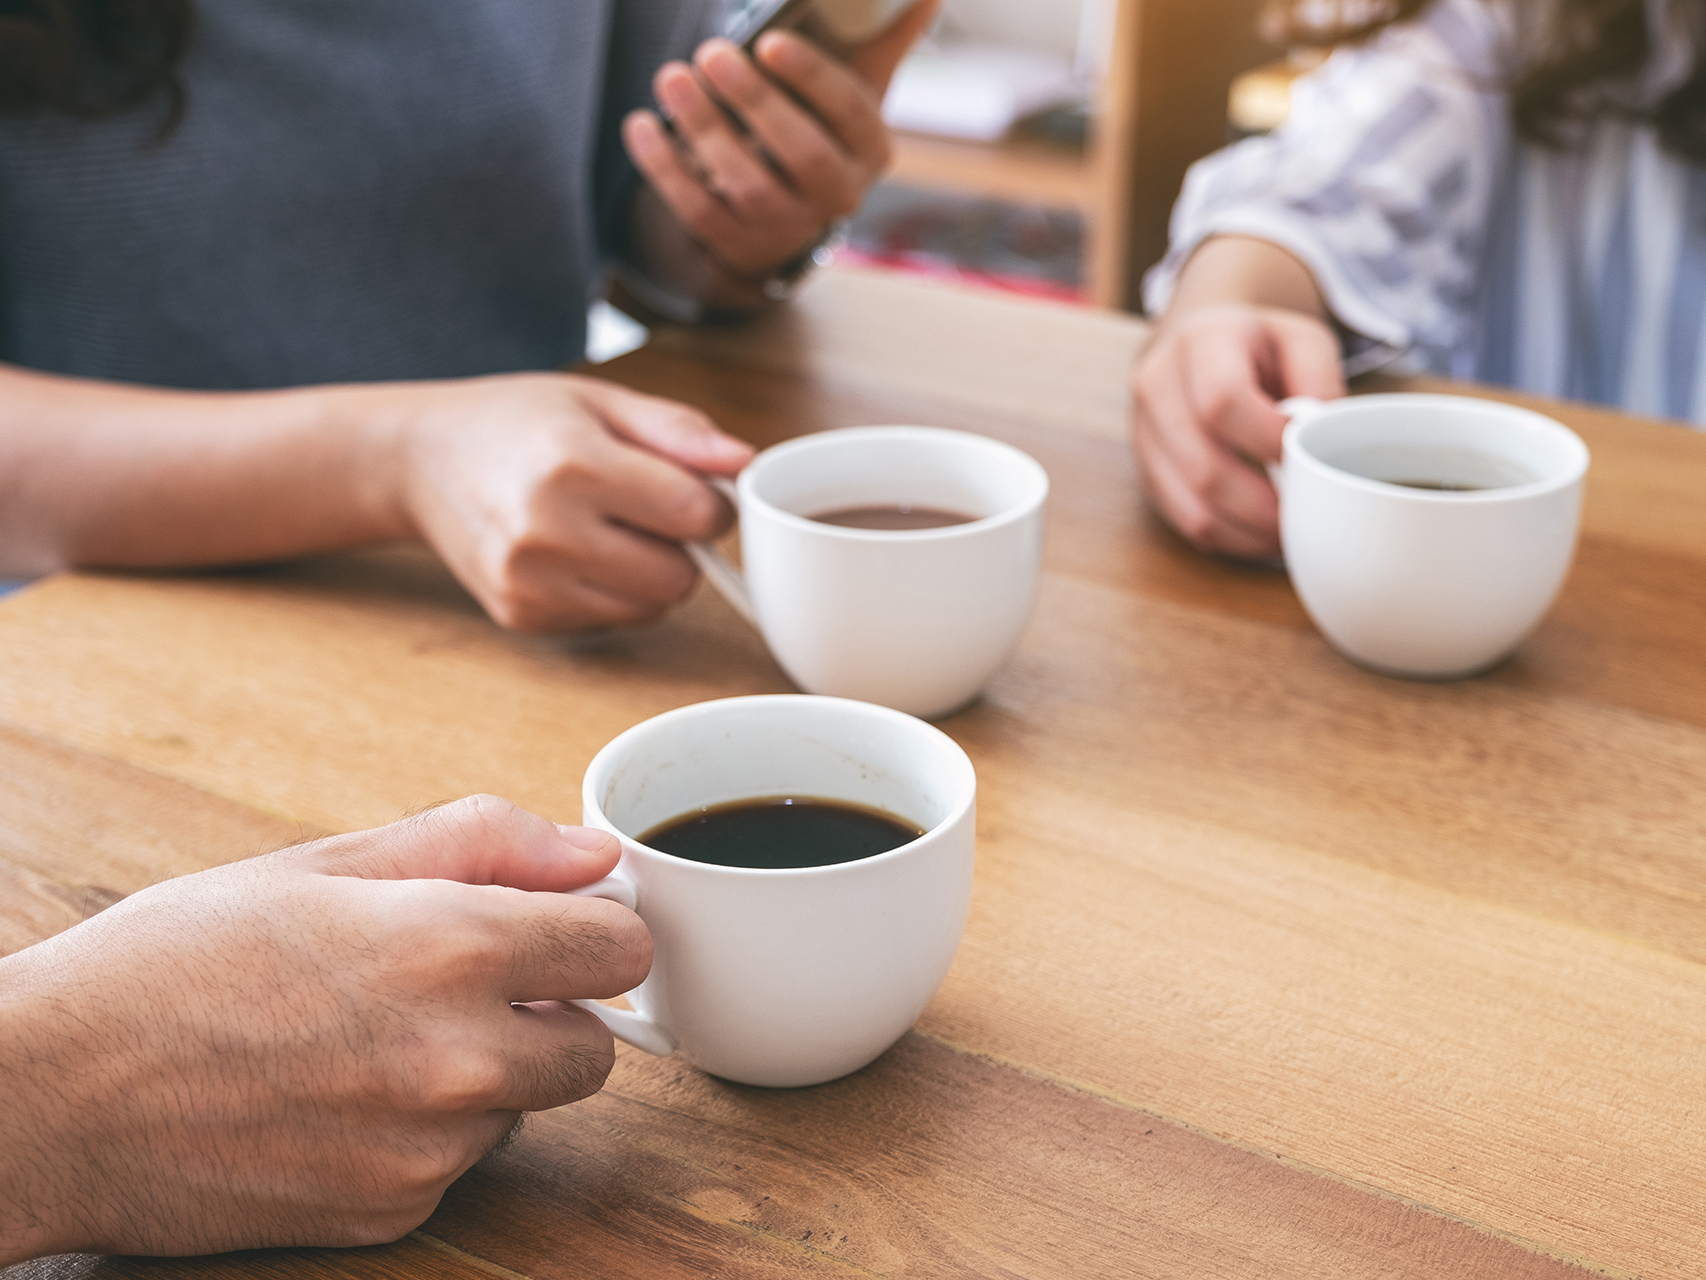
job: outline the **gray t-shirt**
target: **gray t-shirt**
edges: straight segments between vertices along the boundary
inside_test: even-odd
[[[92,123],[46,114],[0,120],[0,360],[66,374],[189,388],[243,389],[337,381],[442,377],[557,366],[582,354],[587,304],[607,262],[619,252],[636,179],[618,138],[623,114],[651,101],[650,77],[663,60],[686,55],[711,27],[718,5],[703,0],[204,0],[183,74],[189,110],[177,130],[158,140],[159,106]]]

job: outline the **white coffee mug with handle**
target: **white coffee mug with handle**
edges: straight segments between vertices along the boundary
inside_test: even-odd
[[[766,450],[743,471],[731,494],[739,513],[743,569],[738,570],[708,545],[687,548],[712,585],[759,630],[778,662],[797,685],[808,692],[874,702],[926,718],[942,717],[971,701],[1016,647],[1032,606],[1042,556],[1048,475],[1031,457],[1004,443],[970,433],[918,426],[873,426],[806,435]],[[812,516],[849,508],[879,506],[930,508],[972,516],[970,523],[905,531],[850,528],[818,522]]]
[[[740,1083],[774,1087],[806,1086],[839,1078],[873,1061],[911,1027],[949,970],[969,909],[975,846],[975,774],[967,756],[947,735],[914,717],[872,704],[802,694],[724,699],[667,712],[622,733],[596,755],[584,777],[582,822],[619,836],[623,856],[613,876],[578,893],[611,898],[637,911],[652,933],[655,960],[647,980],[627,997],[633,1012],[580,1000],[621,1039],[654,1055],[680,1051],[700,1070]],[[842,801],[888,812],[924,831],[918,838],[886,853],[845,863],[778,870],[713,865],[673,856],[643,844],[640,837],[671,820],[725,802],[778,796]]]
[[[1359,395],[1327,403],[1299,397],[1279,406],[1291,419],[1283,438],[1283,464],[1271,470],[1281,499],[1281,534],[1286,566],[1306,611],[1334,646],[1352,660],[1383,673],[1422,679],[1450,679],[1474,674],[1507,657],[1538,623],[1559,591],[1573,557],[1589,451],[1572,431],[1542,414],[1501,403],[1453,395]]]

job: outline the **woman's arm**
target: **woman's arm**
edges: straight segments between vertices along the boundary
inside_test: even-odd
[[[201,393],[160,390],[58,377],[0,366],[0,575],[29,575],[75,566],[195,566],[262,561],[399,538],[429,541],[496,621],[526,630],[556,630],[652,620],[691,589],[696,576],[676,542],[713,536],[730,518],[725,505],[698,477],[738,472],[752,453],[693,409],[589,379],[555,374],[519,374],[456,381],[320,387],[253,393]]]
[[[238,394],[178,392],[60,377],[0,365],[0,575],[35,575],[75,566],[187,566],[256,561],[410,536],[414,532],[395,483],[400,445],[380,397],[358,388],[321,388]]]
[[[1325,298],[1309,268],[1290,252],[1270,242],[1246,236],[1222,235],[1208,239],[1193,253],[1175,285],[1166,318],[1173,323],[1207,307],[1236,304],[1279,309],[1312,317],[1325,323],[1331,320]]]
[[[1344,393],[1339,340],[1329,327],[1326,301],[1308,268],[1284,249],[1263,240],[1225,235],[1204,241],[1180,273],[1171,305],[1134,365],[1131,382],[1133,439],[1147,492],[1169,523],[1200,549],[1254,559],[1278,555],[1278,501],[1262,467],[1277,460],[1285,419],[1274,406],[1293,394],[1332,399]]]
[[[1163,515],[1200,549],[1263,558],[1278,553],[1278,503],[1261,465],[1277,459],[1283,422],[1274,405],[1290,395],[1342,395],[1341,347],[1366,367],[1402,355],[1415,367],[1445,370],[1470,336],[1481,242],[1508,132],[1489,68],[1502,56],[1501,28],[1480,0],[1438,0],[1417,23],[1395,28],[1367,47],[1340,51],[1294,87],[1291,118],[1279,133],[1232,147],[1194,166],[1174,213],[1170,254],[1145,283],[1147,302],[1162,315],[1155,338],[1133,367],[1134,441],[1148,492]]]

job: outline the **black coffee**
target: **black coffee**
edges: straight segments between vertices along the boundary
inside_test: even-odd
[[[885,811],[840,801],[806,797],[779,796],[737,801],[709,807],[667,820],[638,837],[641,843],[674,856],[715,865],[761,869],[786,869],[833,865],[868,858],[897,848],[923,835],[922,829]]]
[[[1484,491],[1494,486],[1460,483],[1445,481],[1415,480],[1386,480],[1385,483],[1424,490],[1446,492],[1475,492]]]
[[[947,510],[903,504],[853,507],[828,511],[810,516],[816,522],[851,528],[884,531],[907,531],[940,528],[970,523],[980,518]]]

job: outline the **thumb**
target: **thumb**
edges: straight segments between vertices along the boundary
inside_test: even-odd
[[[471,885],[497,885],[534,892],[562,892],[591,884],[611,872],[620,857],[620,841],[606,832],[580,827],[563,827],[492,795],[475,795],[374,830],[335,837],[274,856],[289,856],[323,874],[371,879],[443,879]]]
[[[687,405],[589,379],[583,386],[586,400],[616,436],[650,450],[696,473],[734,476],[753,458],[753,447],[719,430],[707,415]]]
[[[900,61],[934,21],[942,0],[919,0],[883,33],[860,50],[849,62],[852,69],[881,95],[885,92]]]

